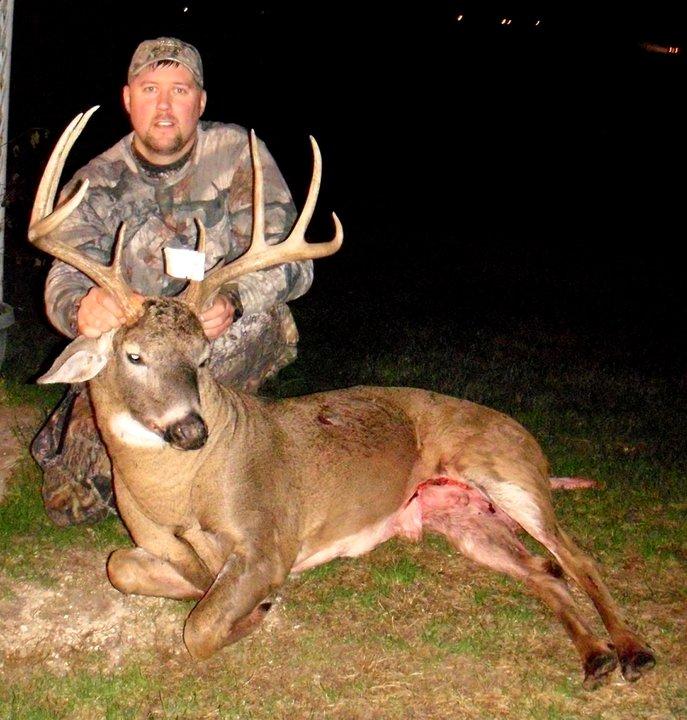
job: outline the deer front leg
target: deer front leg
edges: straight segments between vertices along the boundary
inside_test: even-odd
[[[122,593],[164,597],[175,599],[200,599],[211,585],[214,576],[187,542],[178,538],[167,528],[157,525],[141,512],[123,483],[117,483],[115,477],[115,488],[119,511],[137,547],[117,550],[110,555],[107,564],[108,577],[113,586]]]
[[[110,582],[116,589],[125,594],[136,594],[184,600],[201,598],[212,581],[210,574],[202,565],[190,557],[178,557],[173,561],[166,560],[140,547],[132,549],[120,549],[111,554],[107,563],[107,572]]]
[[[278,553],[274,552],[270,557],[262,553],[259,558],[233,554],[227,560],[212,586],[188,616],[184,629],[184,641],[189,652],[195,659],[205,659],[226,645],[235,642],[249,633],[260,623],[269,608],[265,600],[272,591],[283,583],[288,573],[285,564],[279,561]]]

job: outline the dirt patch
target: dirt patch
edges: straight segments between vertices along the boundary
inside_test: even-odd
[[[117,667],[125,654],[136,649],[154,647],[169,655],[184,652],[181,637],[185,607],[175,601],[122,595],[110,585],[105,572],[106,553],[71,549],[62,552],[47,581],[37,582],[15,579],[0,573],[0,586],[4,590],[0,605],[0,672],[38,664],[58,675],[68,672],[76,660],[85,653],[98,653],[106,667]]]

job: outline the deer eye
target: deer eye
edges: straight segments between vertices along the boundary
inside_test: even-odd
[[[142,358],[141,358],[140,354],[134,353],[127,353],[127,358],[129,362],[135,365],[139,365],[143,364]]]

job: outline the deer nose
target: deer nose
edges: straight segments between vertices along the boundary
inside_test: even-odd
[[[207,431],[207,427],[202,417],[196,413],[190,413],[180,420],[168,426],[164,433],[164,439],[173,447],[183,450],[193,450],[201,448],[205,444],[208,435]]]

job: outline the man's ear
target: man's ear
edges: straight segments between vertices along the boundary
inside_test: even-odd
[[[68,345],[58,357],[47,372],[36,380],[40,384],[59,383],[73,383],[84,382],[95,377],[107,363],[112,354],[113,342],[113,337],[116,330],[112,329],[98,338],[88,338],[80,335]]]
[[[207,100],[207,92],[204,90],[202,90],[200,98],[200,109],[199,116],[202,116],[204,112],[206,106]]]
[[[124,85],[122,92],[123,103],[126,110],[130,115],[130,89],[128,85]]]

